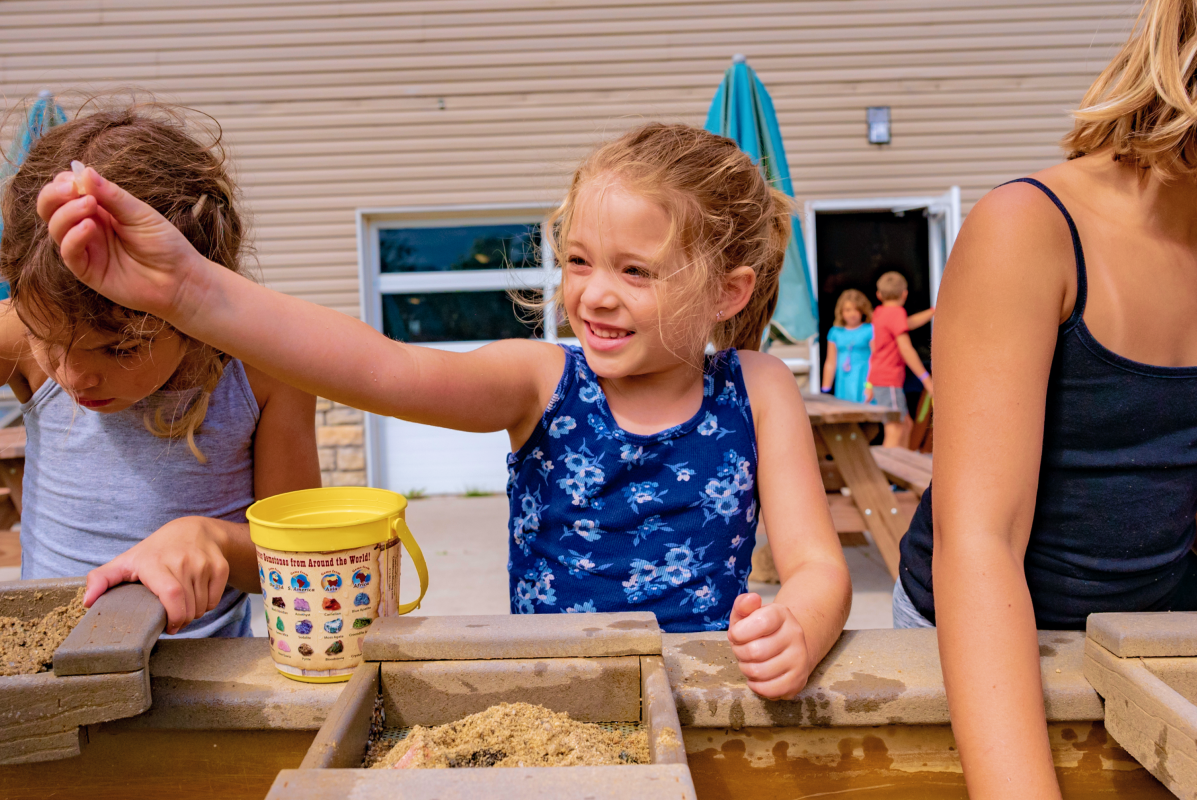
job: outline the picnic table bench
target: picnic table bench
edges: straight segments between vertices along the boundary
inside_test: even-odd
[[[899,421],[899,413],[895,410],[837,399],[826,395],[816,397],[807,395],[805,402],[821,464],[827,465],[823,470],[825,481],[835,473],[847,488],[890,573],[896,578],[900,556],[898,545],[908,526],[909,519],[899,506],[890,487],[890,481],[879,467],[868,444],[880,424]]]
[[[901,448],[886,448],[874,445],[871,449],[874,460],[885,475],[891,482],[911,491],[921,500],[923,493],[931,483],[932,455]]]

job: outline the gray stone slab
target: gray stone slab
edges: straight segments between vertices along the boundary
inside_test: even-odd
[[[635,655],[605,658],[503,659],[487,661],[383,662],[381,677],[386,718],[388,726],[437,725],[455,721],[501,702],[525,702],[539,704],[585,722],[640,721],[640,661]]]
[[[378,663],[368,662],[359,666],[334,705],[300,765],[300,769],[356,768],[361,766],[368,742],[373,713],[380,690],[380,671]]]
[[[78,726],[115,720],[139,714],[151,706],[149,679],[145,666],[150,646],[141,635],[135,643],[126,634],[125,616],[120,612],[131,592],[119,592],[111,601],[101,597],[66,640],[84,642],[91,634],[104,652],[74,660],[83,674],[61,674],[56,672],[0,677],[0,763],[9,764],[54,760],[79,754]],[[56,607],[69,603],[86,582],[81,578],[6,582],[0,585],[0,615],[16,617],[28,621],[38,619]],[[124,641],[121,647],[107,647],[106,643]],[[117,665],[120,670],[106,670]]]
[[[59,676],[130,672],[144,670],[148,667],[150,652],[166,624],[166,613],[158,599],[149,589],[139,584],[121,584],[105,592],[92,606],[84,617],[54,654],[53,671]]]
[[[807,686],[794,701],[768,701],[749,690],[724,633],[664,634],[664,656],[681,723],[688,727],[862,726],[894,724],[948,724],[949,719],[935,630],[847,630],[812,674]],[[1083,633],[1043,631],[1039,633],[1041,666],[1047,716],[1050,721],[1100,721],[1104,716],[1101,700],[1083,676]]]
[[[1118,657],[1091,638],[1086,644],[1084,669],[1086,677],[1105,699],[1105,727],[1120,745],[1178,797],[1197,800],[1197,707],[1144,665],[1150,659]]]
[[[150,707],[150,690],[147,672],[139,672],[61,677],[50,673],[0,678],[0,765],[50,760],[79,754],[77,727],[137,715]]]
[[[1090,615],[1087,620],[1087,635],[1117,657],[1197,657],[1197,612],[1141,612],[1137,613],[1103,613]]]
[[[640,658],[641,670],[641,694],[642,722],[647,729],[650,758],[652,764],[687,764],[681,728],[664,664],[663,658],[659,656],[644,656]]]
[[[376,621],[363,641],[363,654],[366,661],[429,661],[589,657],[632,655],[659,655],[661,651],[661,632],[653,614],[646,612],[623,613],[468,616],[425,617],[407,616],[382,618]]]
[[[150,660],[150,681],[154,700],[152,709],[137,718],[120,722],[119,726],[168,729],[256,730],[319,730],[346,683],[312,684],[292,680],[281,675],[274,667],[265,638],[241,638],[236,639],[164,640],[158,643]]]
[[[584,797],[588,800],[695,800],[696,796],[688,767],[677,764],[600,767],[580,767],[425,770],[286,770],[280,772],[266,800],[323,800],[334,797],[350,797],[354,800],[474,800],[559,800]]]

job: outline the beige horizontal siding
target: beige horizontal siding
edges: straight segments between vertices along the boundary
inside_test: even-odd
[[[1017,2],[994,0],[801,0],[790,2],[539,0],[365,0],[354,2],[275,0],[8,0],[0,4],[0,89],[10,106],[44,88],[73,97],[132,85],[218,118],[253,220],[257,260],[264,280],[281,290],[355,314],[358,306],[355,212],[358,208],[551,201],[559,197],[573,163],[600,139],[651,118],[700,124],[732,53],[745,52],[774,97],[799,199],[938,193],[960,184],[966,211],[989,187],[1059,160],[1058,140],[1069,127],[1068,111],[1124,38],[1139,4],[1122,0]],[[865,142],[864,108],[892,106],[894,144],[879,149]]]

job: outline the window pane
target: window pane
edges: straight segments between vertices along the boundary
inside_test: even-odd
[[[397,229],[389,228],[379,231],[380,272],[419,272],[488,269],[501,269],[509,266],[517,268],[539,268],[540,228],[539,223]]]
[[[410,343],[528,338],[536,334],[536,327],[520,320],[529,316],[527,311],[517,308],[505,291],[479,291],[409,294],[388,294],[383,296],[383,331],[388,337]]]

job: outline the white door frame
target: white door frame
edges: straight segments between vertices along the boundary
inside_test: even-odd
[[[529,284],[541,285],[548,289],[559,281],[559,274],[547,236],[542,239],[541,268],[490,270],[482,274],[446,278],[446,273],[387,275],[381,274],[378,247],[379,230],[389,227],[445,227],[542,222],[557,205],[548,203],[440,205],[357,209],[356,217],[359,279],[360,318],[382,333],[382,295],[388,290],[392,292],[399,290],[398,282],[408,291],[424,291],[448,288],[481,289],[522,288]],[[383,461],[379,417],[367,412],[364,416],[364,430],[367,484],[376,487],[380,485]],[[460,352],[469,351],[488,343],[484,341],[428,343],[422,346]],[[556,341],[557,326],[552,307],[546,310],[544,326],[547,341]]]
[[[804,236],[810,282],[816,304],[818,299],[818,270],[816,254],[816,215],[820,212],[886,211],[893,212],[924,210],[928,221],[929,235],[929,270],[931,306],[935,305],[943,272],[961,225],[960,188],[953,185],[946,193],[936,196],[818,199],[806,201],[804,205]],[[811,355],[810,385],[809,392],[819,394],[821,381],[820,344],[817,335],[810,339]]]

